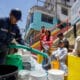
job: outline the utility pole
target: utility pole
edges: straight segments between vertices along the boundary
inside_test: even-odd
[[[56,26],[58,23],[57,18],[58,20],[57,13],[57,0],[55,0],[55,13],[57,24],[56,22]]]
[[[37,7],[38,5],[38,0],[37,1]]]
[[[57,0],[55,0],[56,2],[55,1],[55,6],[56,18],[57,20]]]
[[[66,4],[66,0],[65,1],[65,6]]]
[[[78,37],[77,36],[76,24],[74,24],[73,28],[74,34],[74,38]]]

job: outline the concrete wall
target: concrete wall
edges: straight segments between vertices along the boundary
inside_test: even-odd
[[[62,3],[62,6],[61,4],[57,4],[57,14],[59,19],[63,21],[64,20],[67,18],[69,18],[69,22],[71,18],[71,7],[67,7],[65,4],[65,0],[56,0],[60,3]],[[62,14],[61,9],[62,7],[68,9],[68,15],[66,15]],[[70,0],[70,2],[66,2],[67,5],[72,6],[74,4],[74,0]],[[64,4],[64,5],[63,6],[63,4]]]

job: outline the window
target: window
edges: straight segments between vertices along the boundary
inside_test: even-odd
[[[70,0],[67,0],[67,2],[70,2]]]
[[[47,16],[49,15],[42,14],[41,20],[45,22],[53,24],[53,17]]]
[[[33,21],[33,16],[34,14],[32,12],[31,17],[31,24]]]
[[[68,14],[68,9],[67,8],[63,8],[62,6],[61,10],[62,14],[63,14],[67,16]]]

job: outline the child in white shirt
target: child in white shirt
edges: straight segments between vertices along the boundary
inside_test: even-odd
[[[64,42],[62,41],[61,40],[58,44],[58,49],[56,51],[52,52],[51,60],[58,60],[60,63],[60,69],[66,72],[64,73],[67,73],[67,67],[65,63],[67,56],[68,52],[67,48],[64,47]]]

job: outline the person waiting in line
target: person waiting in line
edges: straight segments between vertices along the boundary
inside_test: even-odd
[[[60,33],[56,36],[59,38],[59,42],[62,41],[64,42],[64,47],[66,47],[69,51],[69,40],[68,42],[67,38],[64,37],[63,33]]]
[[[40,50],[42,50],[42,43],[41,43],[45,35],[46,30],[44,25],[43,27],[42,25],[40,32],[32,38],[30,39],[35,40],[38,38],[39,38],[40,42]]]
[[[51,32],[48,30],[46,30],[45,35],[42,41],[43,52],[44,52],[48,53],[50,48],[52,47],[53,43],[53,37],[51,36]],[[49,53],[48,55],[50,55]]]
[[[43,26],[41,27],[40,36],[40,50],[42,50],[43,49],[42,44],[43,38],[44,40],[45,33],[46,31],[45,26]]]
[[[4,64],[5,62],[6,57],[8,50],[8,46],[12,41],[14,38],[19,44],[23,44],[24,46],[25,43],[23,39],[21,37],[20,31],[17,25],[17,23],[20,19],[21,21],[22,12],[20,10],[16,9],[12,9],[8,18],[0,18],[0,64]]]
[[[51,53],[50,55],[49,51],[52,46],[53,42],[53,37],[51,36],[51,32],[48,30],[46,30],[44,38],[42,41],[43,52],[47,53],[50,57]],[[43,60],[43,65],[47,63],[48,61],[45,57]],[[50,69],[51,66],[49,64],[48,66],[43,69]]]
[[[73,51],[73,55],[80,57],[80,36],[76,36],[78,37],[76,38],[74,47]]]
[[[67,48],[64,47],[64,45],[65,45],[63,41],[61,41],[58,43],[58,46],[57,50],[53,51],[52,54],[51,59],[52,61],[56,60],[59,61],[60,65],[60,69],[64,71],[65,71],[65,73],[69,72],[67,71],[67,67],[66,63],[65,63],[67,58],[68,52]]]

